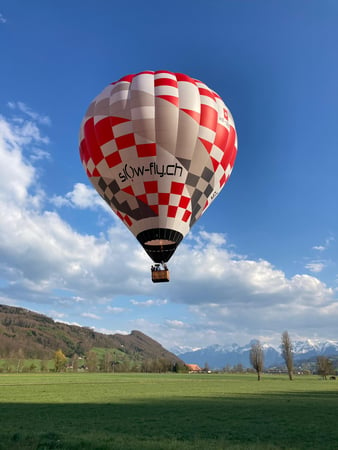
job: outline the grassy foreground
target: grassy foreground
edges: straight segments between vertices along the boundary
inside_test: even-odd
[[[0,449],[119,449],[123,450],[158,449],[206,450],[213,449],[294,449],[338,449],[338,381],[324,381],[312,376],[297,377],[291,382],[284,376],[265,376],[259,383],[254,375],[123,374],[85,374],[0,374]]]

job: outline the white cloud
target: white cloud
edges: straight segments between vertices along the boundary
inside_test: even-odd
[[[8,105],[10,109],[20,111],[18,112],[23,113],[35,122],[36,122],[41,125],[51,125],[51,121],[49,117],[46,115],[42,115],[34,111],[23,102],[17,101],[19,102],[8,102]]]
[[[190,325],[180,320],[166,320],[165,322],[168,326],[168,327],[176,329],[179,328],[190,328]]]
[[[23,127],[19,127],[15,126],[0,116],[0,157],[1,161],[0,168],[0,199],[7,202],[11,201],[15,204],[21,204],[27,201],[29,194],[28,189],[32,187],[36,174],[36,169],[28,162],[23,159],[22,148],[25,142],[22,137]],[[34,136],[31,136],[29,142],[34,140]]]
[[[83,313],[81,313],[81,315],[82,317],[96,320],[100,320],[103,319],[99,316],[93,313],[85,312]]]
[[[97,208],[101,208],[107,212],[112,213],[111,209],[109,207],[106,203],[97,193],[93,188],[82,183],[76,183],[72,191],[68,192],[65,196],[56,196],[52,197],[52,202],[55,206],[59,207],[68,206],[73,208],[84,209],[96,210]]]
[[[319,273],[325,268],[325,264],[321,261],[313,261],[311,262],[310,262],[305,266],[310,272],[315,273]]]
[[[7,22],[7,19],[3,16],[4,15],[0,13],[0,24],[3,24]]]
[[[64,313],[52,310],[52,311],[49,312],[49,316],[55,320],[57,320],[64,319],[66,316],[66,314]]]
[[[123,313],[124,312],[128,310],[126,308],[118,307],[107,306],[106,311],[107,309],[107,312],[115,314]]]
[[[316,245],[318,246],[313,246],[312,249],[319,251],[323,251],[327,248],[325,246],[321,245]]]
[[[325,239],[325,243],[320,245],[316,245],[312,247],[312,249],[318,251],[322,252],[328,249],[333,241],[334,242],[335,242],[335,238],[332,236],[330,236]]]
[[[164,305],[168,303],[166,299],[158,299],[152,300],[154,299],[149,299],[144,301],[140,301],[132,299],[131,298],[130,302],[132,305],[137,306],[148,307],[155,306],[159,306]]]

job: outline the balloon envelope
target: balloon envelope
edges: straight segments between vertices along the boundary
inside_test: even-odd
[[[93,186],[135,236],[154,262],[167,262],[183,238],[224,186],[232,171],[237,151],[237,140],[234,122],[231,113],[219,96],[202,82],[183,74],[164,71],[148,71],[124,77],[106,87],[91,103],[82,122],[80,130],[80,156],[85,170]]]

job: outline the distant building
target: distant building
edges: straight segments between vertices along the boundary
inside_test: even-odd
[[[186,366],[188,369],[189,373],[198,373],[202,372],[202,369],[196,364],[186,364]]]

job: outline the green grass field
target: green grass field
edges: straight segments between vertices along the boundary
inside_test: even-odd
[[[0,449],[7,449],[149,449],[204,449],[275,449],[338,449],[338,381],[325,381],[313,376],[298,376],[291,383],[286,376],[265,376],[259,383],[254,375],[192,374],[71,374],[0,374]]]

